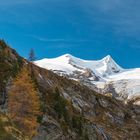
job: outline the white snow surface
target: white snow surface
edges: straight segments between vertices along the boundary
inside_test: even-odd
[[[69,65],[69,60],[70,58],[66,55],[65,55],[55,58],[50,59],[46,58],[35,62],[35,64],[36,64],[41,67],[47,69],[51,70],[55,70],[62,71],[68,74],[72,73],[74,71],[78,69],[74,67],[70,64]]]
[[[90,69],[97,74],[97,75],[102,76],[105,74],[109,75],[114,73],[114,71],[123,71],[123,69],[114,62],[114,61],[109,55],[104,58],[101,60],[95,61],[87,60],[83,60],[75,57],[69,54],[66,54],[59,57],[50,59],[48,59],[47,58],[40,60],[37,61],[34,63],[41,67],[44,68],[51,70],[57,70],[62,71],[68,74],[73,73],[73,71],[82,71],[84,69]]]
[[[105,89],[104,88],[106,85],[111,83],[118,94],[122,96],[126,96],[128,100],[129,99],[132,98],[136,96],[140,96],[140,68],[130,69],[124,69],[119,66],[109,55],[100,60],[94,61],[96,60],[84,60],[73,56],[69,54],[66,54],[59,57],[49,59],[47,58],[33,62],[37,65],[43,68],[54,71],[55,72],[61,74],[71,75],[72,74],[76,71],[83,73],[88,69],[92,71],[97,77],[101,77],[99,79],[99,81],[92,81],[90,82],[97,86],[97,88]],[[91,78],[92,77],[88,78],[91,79]],[[76,77],[75,80],[77,80]]]

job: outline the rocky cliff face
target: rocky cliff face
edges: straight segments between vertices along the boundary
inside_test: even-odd
[[[90,140],[123,140],[130,139],[139,140],[140,136],[140,109],[138,105],[134,103],[137,100],[129,102],[126,104],[122,102],[117,100],[108,94],[108,97],[97,93],[90,88],[76,81],[65,78],[67,77],[60,76],[48,70],[39,67],[18,56],[14,51],[6,46],[6,48],[3,48],[3,45],[7,45],[3,42],[1,49],[1,64],[9,68],[5,70],[3,66],[0,67],[0,72],[6,75],[2,78],[0,78],[3,86],[0,92],[5,97],[0,99],[2,99],[1,105],[5,105],[7,101],[6,93],[10,90],[10,85],[16,74],[14,69],[16,69],[18,73],[23,66],[28,66],[30,74],[39,92],[38,93],[40,97],[41,103],[41,109],[43,113],[39,120],[40,125],[38,129],[38,134],[32,139],[35,140]],[[84,75],[90,77],[91,71],[87,70]],[[0,111],[7,112],[6,107]],[[12,139],[22,139],[22,137],[15,137]],[[4,52],[8,49],[8,53]]]
[[[50,100],[49,93],[53,88],[58,87],[59,91],[61,97],[68,102],[72,106],[73,110],[72,112],[77,114],[77,116],[80,116],[80,124],[79,128],[72,129],[68,126],[67,130],[67,134],[68,138],[66,138],[63,132],[60,133],[62,134],[60,138],[61,139],[86,139],[85,137],[90,140],[103,139],[139,139],[140,125],[139,118],[140,120],[140,113],[139,106],[133,104],[133,102],[126,104],[111,97],[107,97],[99,94],[95,92],[87,87],[76,82],[72,80],[68,80],[68,79],[64,77],[60,77],[49,71],[44,70],[46,69],[41,69],[36,67],[35,69],[37,70],[35,75],[36,75],[40,90],[43,95],[47,96],[45,102],[46,103]],[[80,135],[75,132],[79,129],[81,129],[80,131]],[[69,112],[69,106],[68,108],[66,104],[67,111]],[[70,120],[69,125],[73,124],[72,123],[70,119],[69,122]],[[50,111],[46,110],[49,115]],[[71,114],[68,114],[69,117],[71,117]],[[50,120],[46,118],[45,120],[50,121]],[[61,122],[59,122],[60,126],[61,126]],[[45,99],[44,96],[43,99]]]

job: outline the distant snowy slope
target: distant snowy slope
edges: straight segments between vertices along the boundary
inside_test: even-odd
[[[66,56],[68,55],[65,55],[57,58],[49,59],[46,58],[35,62],[37,65],[43,68],[50,69],[51,70],[55,70],[62,71],[68,74],[72,73],[74,71],[78,69],[74,67],[70,64],[69,65],[69,60],[70,58]]]
[[[101,60],[95,61],[83,60],[75,57],[69,54],[65,54],[65,55],[56,58],[50,59],[44,59],[34,62],[39,66],[48,69],[54,70],[63,71],[68,74],[73,73],[73,71],[82,71],[84,69],[90,69],[97,74],[99,75],[97,76],[102,76],[109,75],[122,71],[123,69],[115,63],[115,61],[109,56],[106,57]]]
[[[50,59],[45,58],[45,59],[40,60],[33,62],[37,65],[43,68],[51,70],[58,74],[62,76],[67,76],[67,77],[72,79],[77,80],[101,93],[107,94],[105,93],[111,92],[114,97],[121,99],[128,99],[133,98],[136,96],[140,96],[140,69],[124,69],[119,66],[109,55],[104,58],[100,60],[95,61],[89,60],[84,60],[73,56],[69,54],[66,54],[59,57]]]

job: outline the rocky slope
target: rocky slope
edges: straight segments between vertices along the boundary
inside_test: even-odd
[[[69,54],[67,54],[57,58],[49,59],[43,59],[35,62],[35,64],[43,68],[45,68],[51,70],[59,75],[69,77],[67,78],[73,79],[80,82],[97,91],[97,92],[105,94],[110,93],[112,94],[112,96],[118,99],[127,101],[138,97],[140,96],[140,69],[124,69],[119,66],[111,57],[112,56],[107,56],[101,60],[95,61],[83,60],[75,57]]]
[[[1,49],[0,54],[1,57],[0,62],[0,71],[4,78],[0,78],[1,80],[1,85],[0,94],[2,95],[1,110],[6,116],[7,112],[7,105],[6,107],[7,99],[7,94],[10,89],[10,86],[16,75],[16,73],[19,73],[22,68],[26,66],[28,69],[36,87],[38,89],[41,102],[42,106],[41,105],[42,115],[39,121],[40,125],[38,129],[38,134],[32,139],[35,140],[92,140],[130,140],[139,140],[140,136],[140,109],[136,102],[140,102],[137,100],[131,101],[126,104],[122,102],[117,100],[111,96],[109,97],[99,94],[92,89],[85,85],[74,80],[69,79],[66,77],[60,76],[48,70],[39,67],[18,56],[16,52],[8,47],[3,41],[0,41],[0,45]],[[13,139],[24,139],[22,135],[22,137],[13,137]],[[5,140],[6,139],[5,135],[1,140]],[[9,134],[14,135],[12,132]],[[2,135],[0,132],[0,136]]]
[[[89,140],[100,139],[134,139],[139,139],[139,134],[140,130],[139,129],[140,123],[139,121],[140,117],[139,106],[133,104],[137,101],[131,102],[130,102],[126,105],[119,101],[110,97],[107,97],[99,94],[93,91],[87,87],[80,84],[72,80],[68,80],[68,79],[64,77],[60,77],[50,72],[43,69],[41,69],[38,76],[37,80],[40,86],[41,92],[42,93],[48,89],[48,90],[53,91],[49,88],[59,87],[60,93],[62,97],[72,105],[73,110],[77,115],[82,117],[80,124],[82,124],[82,126],[80,126],[81,131],[80,134],[82,137],[75,137],[74,135],[73,129],[69,131],[69,127],[68,130],[68,134],[70,135],[69,139],[86,139],[87,136]],[[46,99],[50,100],[50,96]],[[69,113],[68,114],[68,116],[72,116]],[[70,126],[72,123],[70,120],[68,122],[70,121]],[[63,139],[67,139],[69,138],[65,138]],[[67,111],[69,112],[70,110]]]

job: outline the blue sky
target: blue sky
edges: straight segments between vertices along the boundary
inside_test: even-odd
[[[125,68],[129,68],[140,67],[140,1],[138,0],[9,0],[4,0],[0,2],[0,38],[5,39],[8,44],[12,47],[16,49],[22,56],[27,57],[30,49],[34,48],[37,58],[40,59],[46,57],[55,57],[67,53],[80,57],[84,59],[100,59],[109,54],[113,57],[118,64]]]

